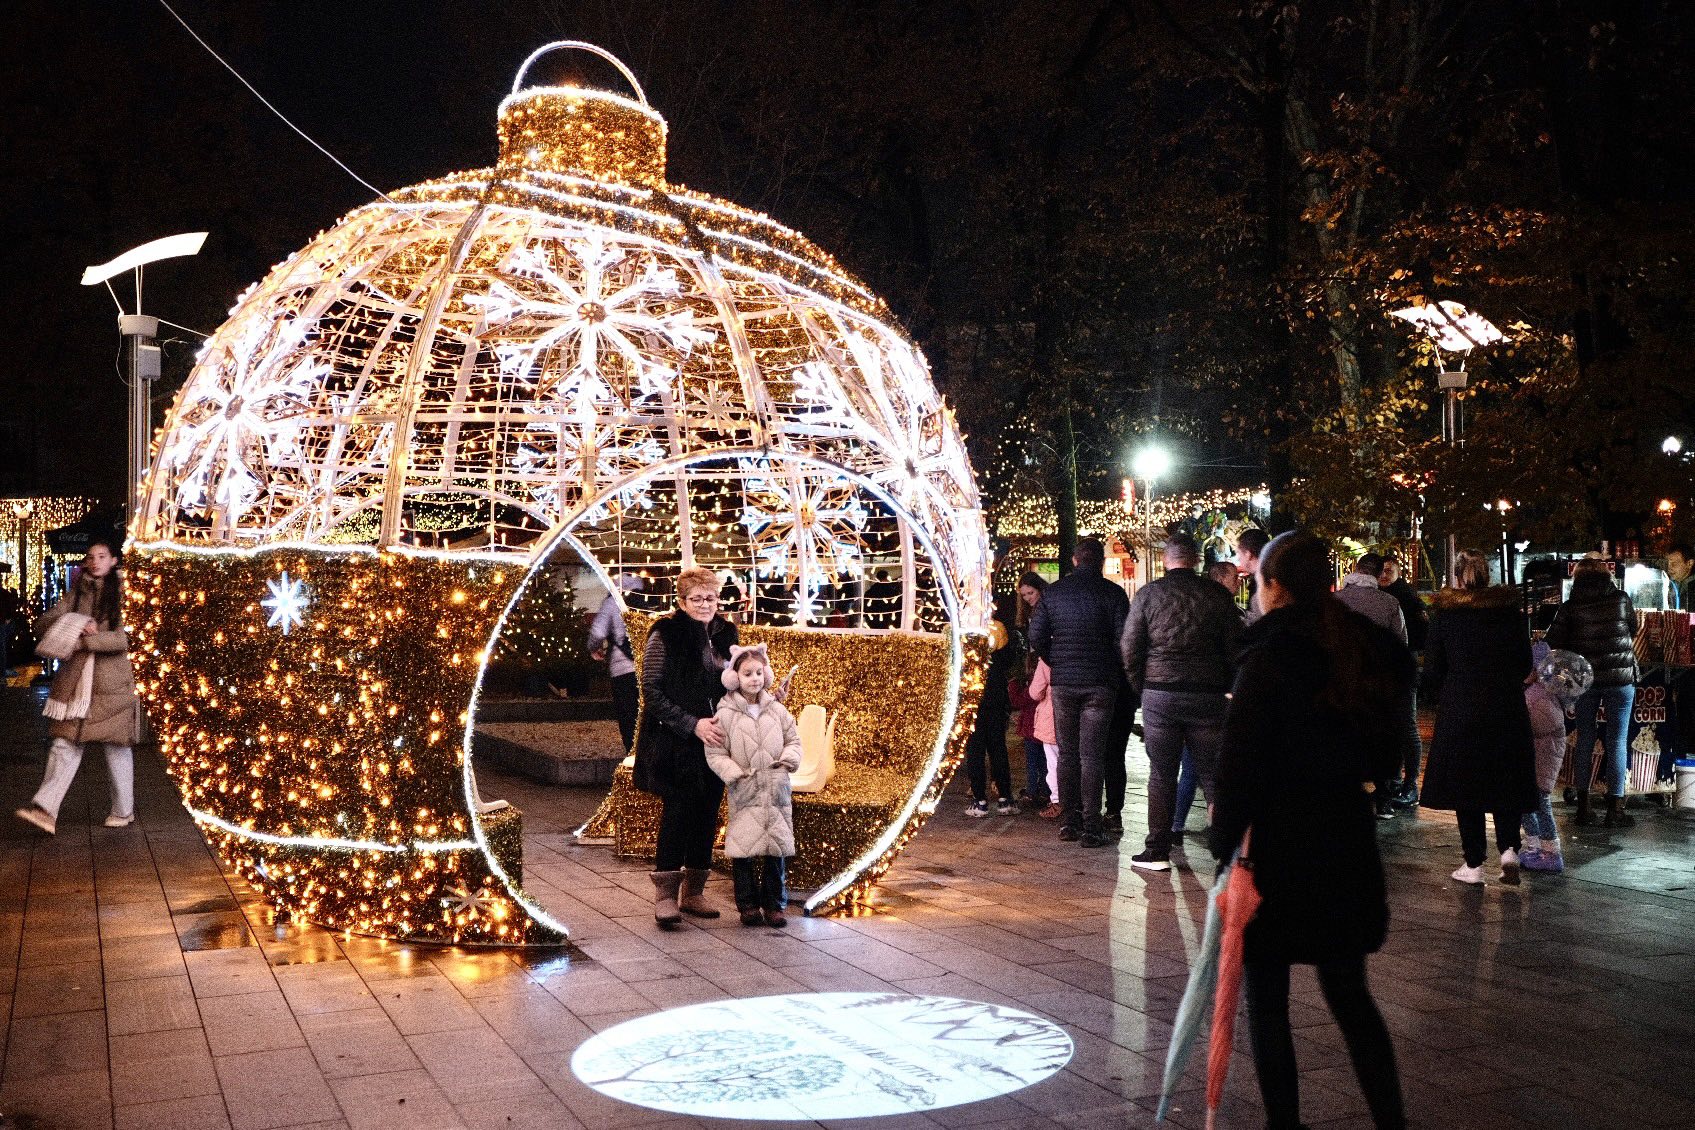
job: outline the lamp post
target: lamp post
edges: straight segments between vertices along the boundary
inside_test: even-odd
[[[35,500],[27,499],[12,501],[11,508],[17,523],[19,597],[27,607],[29,602],[28,543],[30,519],[33,515],[35,508]]]
[[[1463,419],[1460,396],[1468,384],[1465,362],[1472,349],[1506,339],[1505,335],[1485,318],[1468,310],[1458,302],[1444,300],[1433,303],[1422,302],[1391,312],[1391,316],[1407,322],[1425,334],[1434,344],[1439,371],[1438,386],[1444,395],[1442,438],[1453,450],[1463,447]],[[1445,557],[1446,579],[1451,583],[1455,573],[1457,542],[1451,526],[1446,538]],[[1444,351],[1459,355],[1458,369],[1449,369],[1443,358]]]
[[[119,331],[123,341],[124,378],[130,392],[127,497],[126,512],[133,516],[148,460],[151,434],[150,409],[150,385],[161,373],[161,350],[156,341],[160,319],[141,314],[144,265],[167,258],[195,255],[200,249],[208,233],[195,232],[166,237],[135,247],[108,262],[86,268],[81,279],[83,286],[106,284],[119,306]],[[126,271],[134,271],[136,314],[126,314],[108,280]]]
[[[1504,585],[1513,583],[1512,553],[1509,538],[1507,513],[1514,508],[1513,502],[1503,498],[1492,503],[1485,503],[1485,508],[1493,510],[1499,514],[1501,535],[1500,554],[1501,580]]]
[[[1131,468],[1134,475],[1143,480],[1145,487],[1144,511],[1145,515],[1144,535],[1148,550],[1149,572],[1148,580],[1152,580],[1153,552],[1152,525],[1152,508],[1156,482],[1168,474],[1172,465],[1172,458],[1169,452],[1156,442],[1149,442],[1133,456]]]

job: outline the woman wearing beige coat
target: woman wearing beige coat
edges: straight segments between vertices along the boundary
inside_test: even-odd
[[[111,782],[111,808],[104,825],[115,828],[134,823],[132,747],[139,738],[139,708],[128,651],[128,638],[122,624],[122,578],[112,546],[98,541],[91,546],[73,588],[37,622],[38,637],[45,638],[53,625],[70,613],[86,617],[75,650],[61,665],[51,685],[46,711],[51,739],[45,776],[30,805],[16,811],[17,816],[50,834],[54,834],[60,805],[79,768],[85,746],[93,741],[104,746]]]

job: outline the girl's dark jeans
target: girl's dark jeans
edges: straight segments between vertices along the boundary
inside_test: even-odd
[[[782,911],[787,903],[786,880],[786,860],[778,855],[732,859],[732,865],[736,905],[739,911],[759,910]]]
[[[1367,987],[1364,957],[1319,964],[1316,972],[1324,997],[1341,1031],[1376,1128],[1398,1130],[1406,1126],[1401,1091],[1391,1038]],[[1298,1077],[1289,1016],[1290,963],[1277,961],[1249,962],[1245,965],[1245,981],[1253,1053],[1269,1130],[1300,1127]]]

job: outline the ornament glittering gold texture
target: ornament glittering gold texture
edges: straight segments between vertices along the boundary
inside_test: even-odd
[[[769,638],[803,665],[795,699],[837,709],[838,783],[796,815],[810,912],[859,902],[930,812],[961,754],[980,690],[991,559],[980,500],[959,430],[919,351],[873,293],[812,242],[771,218],[668,182],[665,121],[644,99],[567,86],[519,90],[500,105],[498,162],[401,190],[349,214],[247,291],[209,341],[168,414],[131,532],[132,616],[141,689],[183,800],[223,858],[279,908],[349,931],[454,944],[557,942],[566,928],[522,889],[522,815],[513,809],[480,815],[468,737],[490,653],[544,663],[567,653],[558,604],[539,597],[547,569],[575,554],[605,582],[640,577],[632,610],[668,608],[661,586],[689,563],[723,575],[749,638]],[[651,812],[618,793],[587,830],[645,843]]]
[[[501,107],[498,122],[500,153],[497,169],[504,171],[528,170],[589,176],[616,184],[650,186],[663,185],[666,176],[666,122],[651,108],[615,95],[578,89],[543,88],[524,91],[509,98]]]

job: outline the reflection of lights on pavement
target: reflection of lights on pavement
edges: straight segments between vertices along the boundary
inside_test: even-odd
[[[1071,1059],[1074,1044],[1062,1028],[1031,1013],[979,1002],[895,993],[843,993],[785,995],[692,1005],[631,1020],[587,1039],[572,1056],[572,1071],[595,1091],[638,1106],[696,1116],[758,1120],[813,1120],[896,1115],[970,1103],[1020,1090],[1053,1075]]]

